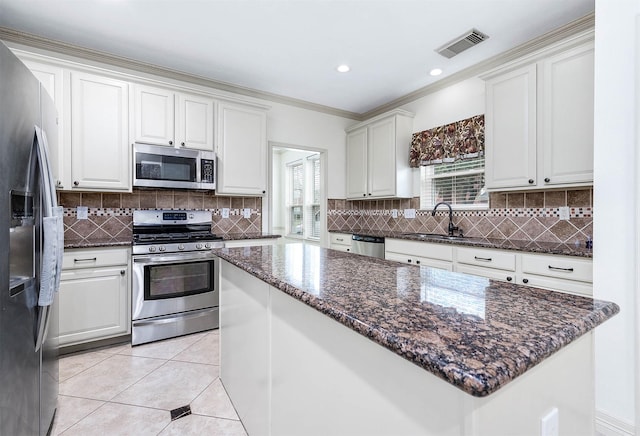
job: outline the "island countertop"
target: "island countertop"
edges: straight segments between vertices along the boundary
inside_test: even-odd
[[[410,265],[300,244],[219,249],[214,251],[221,258],[315,309],[472,395],[481,397],[491,394],[568,344],[619,312],[617,304],[584,297],[491,280],[481,277]]]

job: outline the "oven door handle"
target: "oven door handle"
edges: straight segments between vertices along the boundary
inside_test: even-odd
[[[149,255],[141,256],[133,256],[133,264],[154,264],[158,265],[163,264],[167,264],[190,263],[198,261],[206,261],[216,259],[218,258],[213,254],[208,253],[204,255],[198,256],[185,255],[171,256],[160,256],[156,255],[148,256]]]

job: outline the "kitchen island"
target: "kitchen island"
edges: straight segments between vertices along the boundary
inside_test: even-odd
[[[615,304],[573,295],[499,282],[479,277],[414,266],[298,244],[217,250],[221,263],[221,378],[249,434],[359,435],[540,434],[541,419],[558,423],[561,434],[592,434],[594,409],[592,329],[618,312]]]

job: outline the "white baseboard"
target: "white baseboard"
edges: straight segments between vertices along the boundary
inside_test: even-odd
[[[633,436],[636,434],[634,425],[620,420],[605,413],[600,411],[596,411],[596,436]]]

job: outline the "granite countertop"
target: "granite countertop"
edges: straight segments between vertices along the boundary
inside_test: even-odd
[[[83,248],[110,247],[115,246],[132,246],[132,239],[130,235],[129,237],[96,239],[86,239],[69,241],[65,240],[64,249]],[[256,232],[254,233],[230,233],[218,235],[222,237],[224,241],[236,240],[253,239],[281,238],[281,235],[278,235]]]
[[[389,261],[301,244],[215,249],[220,257],[321,312],[470,394],[479,397],[489,395],[563,347],[619,312],[616,304],[584,297],[491,280],[485,278]]]
[[[540,242],[521,240],[499,239],[494,239],[475,237],[466,237],[462,239],[451,240],[432,238],[422,238],[410,233],[406,233],[390,231],[366,230],[353,230],[345,231],[331,230],[330,233],[337,233],[356,234],[389,238],[410,240],[423,242],[476,247],[519,251],[526,252],[538,253],[573,256],[591,258],[593,255],[593,249],[582,246],[571,244],[548,242]]]

